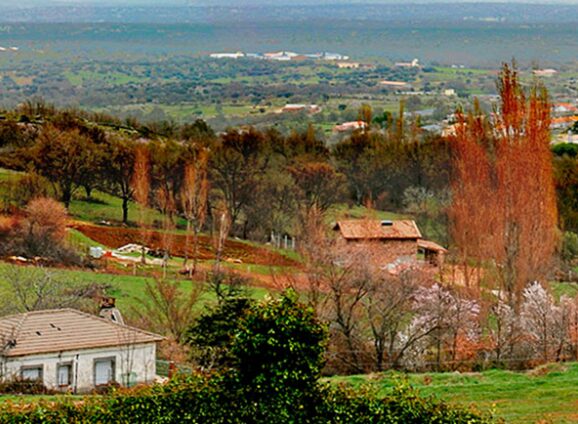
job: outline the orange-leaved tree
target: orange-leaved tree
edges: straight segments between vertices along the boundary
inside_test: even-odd
[[[149,152],[145,145],[139,145],[135,150],[135,154],[134,169],[132,177],[133,196],[139,207],[139,223],[141,227],[141,237],[142,251],[141,261],[144,265],[146,261],[146,249],[145,245],[147,241],[146,216],[148,211],[151,179],[150,176],[150,165]]]
[[[534,83],[527,98],[522,88],[515,67],[504,65],[498,83],[501,105],[488,119],[477,106],[466,116],[460,115],[453,143],[454,153],[452,187],[453,202],[450,211],[452,237],[460,257],[464,264],[473,259],[480,265],[485,264],[490,266],[510,304],[516,304],[522,289],[529,281],[545,278],[558,243],[557,230],[557,210],[550,147],[550,105],[546,91],[538,82]]]

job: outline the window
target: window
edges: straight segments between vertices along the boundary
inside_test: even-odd
[[[68,363],[63,364],[59,364],[57,368],[57,386],[62,387],[68,386],[72,384],[72,364]]]
[[[105,385],[111,382],[115,381],[115,358],[104,358],[102,359],[96,359],[94,362],[94,374],[95,386]]]
[[[42,382],[43,376],[43,366],[39,365],[41,366],[26,366],[21,368],[21,378],[24,380]]]

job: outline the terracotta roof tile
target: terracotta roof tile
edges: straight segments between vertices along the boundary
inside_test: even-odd
[[[336,223],[334,230],[339,230],[342,236],[346,239],[370,239],[374,240],[385,239],[392,239],[396,240],[403,239],[417,239],[421,238],[421,234],[414,220],[406,220],[386,221],[361,219],[359,220],[350,220],[340,221]]]
[[[449,251],[440,245],[432,241],[426,240],[418,240],[418,247],[421,248],[432,251],[447,253]]]
[[[57,310],[35,311],[0,318],[0,340],[3,340],[3,346],[12,341],[12,346],[8,346],[3,355],[11,357],[65,351],[127,345],[156,342],[163,340],[161,336],[128,326],[118,324],[99,317],[71,309],[61,309]]]

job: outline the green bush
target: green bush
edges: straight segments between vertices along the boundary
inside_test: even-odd
[[[570,262],[578,258],[578,234],[571,232],[565,232],[563,237],[562,248],[561,256],[564,261]]]
[[[317,319],[314,310],[300,304],[296,293],[290,290],[279,299],[269,299],[253,305],[245,315],[239,330],[235,335],[231,349],[232,355],[235,359],[235,373],[230,374],[235,378],[231,388],[243,394],[244,398],[255,406],[252,416],[259,422],[284,423],[293,421],[304,422],[318,402],[318,388],[317,383],[323,363],[323,355],[325,350],[326,332],[324,325]]]
[[[433,398],[424,398],[404,383],[382,399],[369,390],[354,391],[350,388],[326,384],[317,386],[313,394],[317,403],[304,410],[297,405],[285,405],[285,410],[278,410],[280,405],[277,400],[264,398],[257,404],[247,398],[244,390],[232,391],[225,376],[194,376],[184,378],[176,378],[167,384],[128,390],[118,390],[109,396],[86,398],[81,403],[67,398],[55,403],[45,401],[25,406],[6,402],[0,406],[0,422],[4,424],[85,423],[145,423],[149,424],[182,423],[240,424],[282,422],[286,423],[337,424],[403,424],[465,423],[478,424],[494,422],[491,417],[480,415],[472,411],[454,407]],[[259,415],[269,409],[281,415],[275,416],[268,411],[265,417]]]

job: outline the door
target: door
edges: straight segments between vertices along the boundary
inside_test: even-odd
[[[114,359],[111,358],[107,359],[95,360],[95,386],[104,385],[114,381]]]

